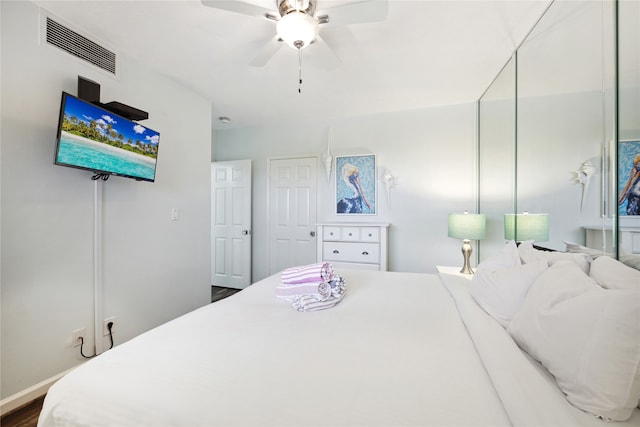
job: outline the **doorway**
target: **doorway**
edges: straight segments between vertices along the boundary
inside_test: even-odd
[[[219,287],[242,289],[251,284],[251,160],[240,160],[237,161],[213,162],[211,168],[211,185],[212,191],[211,204],[211,285]]]

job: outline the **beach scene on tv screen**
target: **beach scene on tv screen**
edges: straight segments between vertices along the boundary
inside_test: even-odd
[[[112,114],[107,111],[67,95],[63,115],[59,145],[56,159],[59,164],[82,167],[101,172],[107,172],[154,181],[159,139],[159,133],[136,123]]]

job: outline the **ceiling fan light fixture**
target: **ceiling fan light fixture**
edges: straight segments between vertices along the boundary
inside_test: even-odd
[[[294,11],[289,13],[281,18],[277,24],[277,30],[278,36],[294,49],[301,49],[307,47],[310,43],[314,41],[318,34],[318,23],[313,17],[303,12]]]

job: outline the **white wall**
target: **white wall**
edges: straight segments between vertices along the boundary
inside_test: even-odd
[[[53,159],[61,91],[76,94],[77,74],[102,83],[102,101],[116,100],[148,111],[150,117],[144,124],[161,133],[156,183],[148,183],[113,176],[104,184],[103,307],[105,317],[116,316],[116,345],[155,326],[210,302],[209,273],[210,269],[209,222],[210,205],[211,109],[209,102],[123,54],[118,57],[119,75],[117,79],[53,47],[39,44],[39,9],[31,2],[2,2],[1,7],[1,225],[1,339],[2,399],[82,362],[78,349],[70,346],[72,330],[87,327],[90,349],[93,342],[93,183],[88,172],[53,165]],[[170,208],[180,208],[181,221],[169,221]],[[79,24],[73,28],[83,33],[90,32]]]
[[[328,185],[322,164],[318,164],[318,222],[337,221],[387,222],[391,224],[389,231],[389,269],[393,271],[435,272],[435,265],[462,265],[461,242],[447,237],[447,214],[453,212],[473,211],[475,207],[476,170],[475,165],[475,103],[354,118],[328,123],[293,123],[285,129],[277,127],[219,130],[215,132],[215,160],[222,161],[248,158],[253,160],[253,279],[257,280],[267,275],[267,158],[281,155],[302,154],[319,155],[326,150],[329,128],[332,133],[331,151],[335,155],[376,153],[378,168],[388,168],[399,180],[398,186],[391,191],[391,205],[387,201],[387,195],[379,182],[378,199],[379,213],[375,216],[338,217],[332,212],[335,205],[333,181]]]

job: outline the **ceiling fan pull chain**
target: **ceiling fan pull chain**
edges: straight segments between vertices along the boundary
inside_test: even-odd
[[[298,48],[299,69],[299,82],[298,93],[301,93],[302,85],[302,62],[301,53],[302,49]]]

